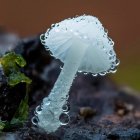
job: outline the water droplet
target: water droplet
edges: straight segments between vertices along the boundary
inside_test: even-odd
[[[53,24],[52,23],[51,28],[55,27],[55,24]]]
[[[50,51],[50,55],[53,57],[54,56]]]
[[[106,72],[102,72],[98,74],[100,74],[100,76],[102,76],[106,75]]]
[[[112,60],[116,60],[116,55],[113,55],[112,58]]]
[[[120,64],[120,60],[118,59],[116,59],[116,66],[118,66]]]
[[[63,68],[61,65],[60,67],[61,71]]]
[[[112,60],[112,57],[109,57],[109,60]]]
[[[112,70],[116,67],[113,65],[112,64],[110,69],[112,69]]]
[[[111,46],[114,46],[114,42],[112,40],[110,43]]]
[[[50,105],[50,101],[48,101],[44,104],[47,106]]]
[[[35,109],[34,114],[36,117],[38,115]]]
[[[110,73],[110,70],[107,70],[106,73]]]
[[[45,40],[45,34],[41,34],[40,36],[40,40],[43,41]]]
[[[45,48],[46,50],[50,50],[49,49],[46,45]]]
[[[108,30],[106,29],[105,30],[105,31],[108,35]]]
[[[36,107],[35,111],[37,114],[41,114],[41,112],[42,110],[40,105]]]
[[[105,38],[106,38],[107,34],[106,33],[102,36]]]
[[[111,73],[116,73],[117,69],[112,69],[114,70],[110,70]]]
[[[92,74],[92,76],[96,77],[98,74]]]
[[[45,41],[41,41],[41,44],[44,45],[45,45]]]
[[[70,119],[69,115],[68,114],[64,112],[65,113],[63,113],[59,116],[59,120],[62,126],[63,125],[67,125],[69,123]]]
[[[31,120],[31,122],[34,124],[32,125],[37,125],[39,120],[38,119],[35,115]]]
[[[46,32],[46,33],[50,31],[50,28],[48,28]]]
[[[100,48],[104,50],[105,48],[105,47],[101,41],[99,44]]]
[[[110,54],[112,57],[113,53],[113,50],[110,50],[109,52],[109,56]]]
[[[41,42],[44,46],[45,44],[45,34],[41,34],[40,37]]]
[[[55,26],[58,27],[59,27],[59,23],[56,23]]]
[[[115,68],[116,64],[115,61],[114,63],[113,61],[112,64]]]
[[[79,70],[78,72],[81,73],[83,72]]]
[[[89,73],[84,72],[84,75],[87,75]]]
[[[46,106],[50,105],[51,100],[48,98],[44,98],[43,100],[43,104]]]
[[[67,99],[65,97],[61,97],[61,101],[63,101]]]
[[[66,100],[68,100],[69,96],[69,95],[70,94],[66,95]]]
[[[75,18],[80,16],[78,15],[76,15]]]
[[[69,108],[67,104],[64,104],[62,108],[63,112],[68,112],[69,110]]]

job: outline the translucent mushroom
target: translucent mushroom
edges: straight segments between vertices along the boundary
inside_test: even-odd
[[[101,23],[96,17],[84,15],[79,17],[71,18],[67,19],[59,23],[53,24],[51,28],[44,34],[40,36],[42,44],[44,45],[46,49],[50,50],[52,54],[55,58],[60,59],[64,64],[63,68],[51,92],[49,96],[43,99],[42,105],[36,108],[36,116],[33,120],[33,122],[43,129],[49,133],[56,131],[61,125],[65,125],[68,123],[69,119],[66,103],[68,98],[70,88],[77,72],[91,73],[95,76],[100,75],[104,75],[111,72],[113,73],[116,72],[116,67],[119,63],[119,61],[116,57],[116,54],[113,49],[114,43],[108,36],[108,35]],[[63,123],[63,117],[65,120]],[[64,108],[65,105],[65,110]]]

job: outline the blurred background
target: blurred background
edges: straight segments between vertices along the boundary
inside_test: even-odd
[[[109,30],[109,36],[114,40],[115,44],[115,49],[117,52],[118,56],[121,61],[121,63],[116,74],[111,75],[113,79],[115,79],[119,84],[131,86],[133,88],[140,91],[140,43],[140,7],[139,9],[140,4],[140,0],[0,0],[0,27],[4,28],[8,31],[16,34],[21,37],[26,37],[38,34],[45,31],[49,28],[52,23],[58,22],[66,18],[72,17],[76,15],[89,14],[98,17],[103,24],[105,28]]]

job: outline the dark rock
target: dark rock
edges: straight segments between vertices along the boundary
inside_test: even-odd
[[[10,121],[14,115],[17,109],[18,108],[21,101],[25,96],[26,92],[26,85],[24,84],[18,84],[17,86],[13,87],[9,87],[9,86],[5,84],[6,85],[2,85],[0,88],[0,115],[2,120],[5,121]]]
[[[0,135],[0,140],[21,140],[16,134],[12,133],[7,133]]]
[[[135,128],[131,128],[127,129],[124,130],[122,129],[118,129],[111,131],[111,132],[108,136],[109,139],[116,140],[139,140],[140,138],[140,130]]]
[[[90,130],[86,129],[74,128],[76,129],[70,129],[66,130],[66,131],[63,138],[61,139],[64,140],[105,140],[106,138],[106,136],[102,134],[97,134]]]
[[[5,84],[7,83],[7,78],[4,74],[4,72],[2,66],[0,66],[0,87]]]

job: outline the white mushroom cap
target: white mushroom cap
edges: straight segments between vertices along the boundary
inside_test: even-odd
[[[75,38],[81,44],[82,43],[87,45],[87,48],[83,58],[79,67],[78,71],[85,72],[89,72],[94,74],[95,75],[97,74],[104,75],[109,72],[114,72],[116,71],[116,67],[119,63],[118,59],[116,58],[116,54],[113,49],[114,43],[108,36],[108,35],[101,23],[96,17],[84,15],[79,17],[71,18],[67,19],[58,23],[52,25],[51,29],[48,30],[45,34],[45,36],[41,35],[41,40],[45,47],[51,51],[53,56],[65,63],[66,58],[69,50],[74,44]],[[75,46],[75,47],[79,47],[79,52],[80,50],[80,45],[79,46]]]

